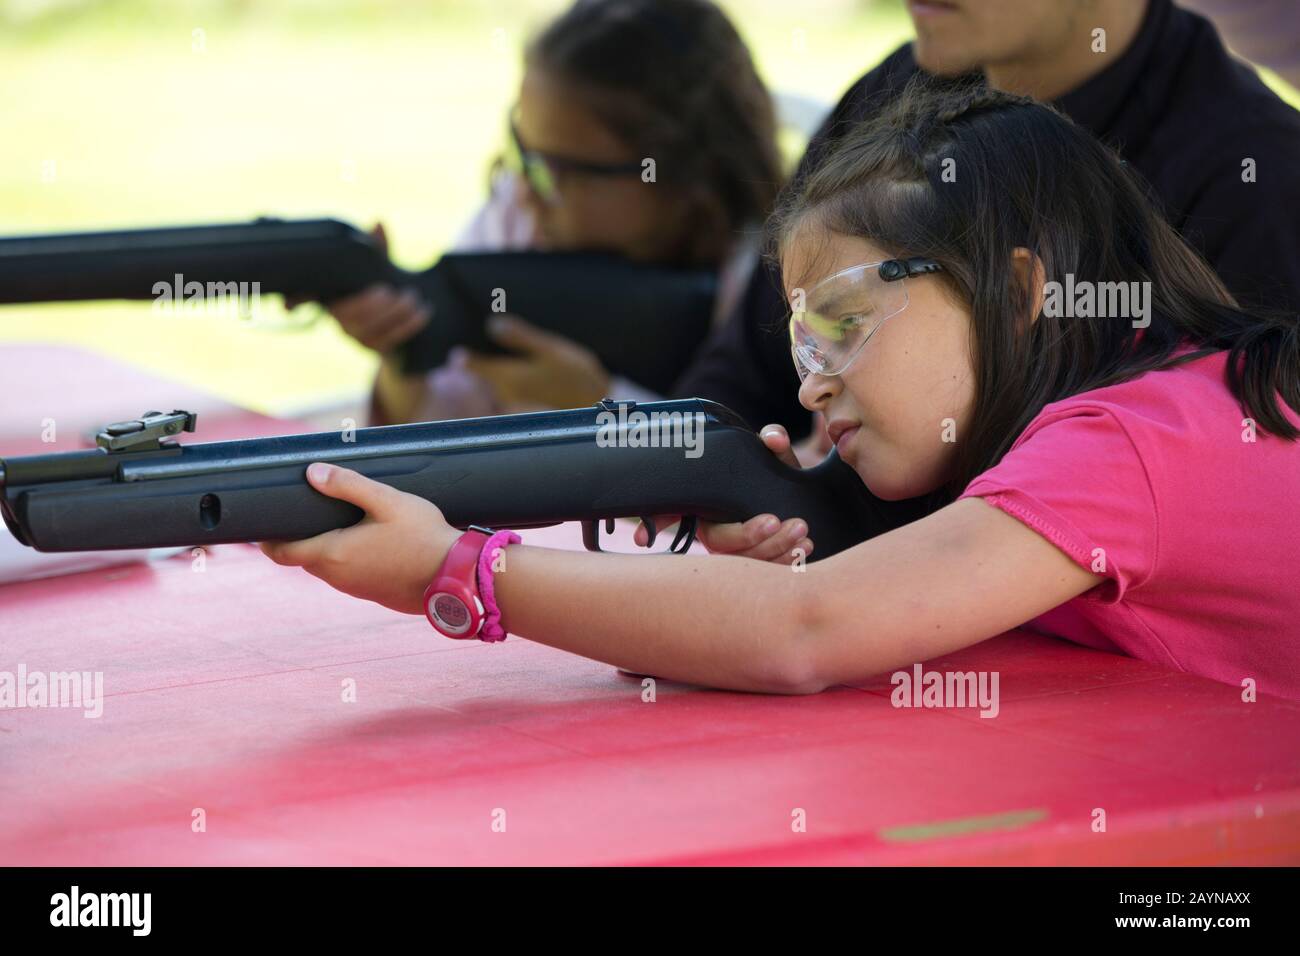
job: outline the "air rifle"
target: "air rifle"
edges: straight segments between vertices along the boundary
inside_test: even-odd
[[[735,413],[716,403],[695,399],[636,404],[607,400],[585,408],[234,441],[180,445],[172,438],[196,427],[196,416],[188,412],[154,413],[103,428],[93,449],[0,460],[0,509],[9,528],[21,543],[48,552],[184,546],[303,538],[356,523],[363,514],[356,506],[319,494],[305,481],[305,466],[318,460],[338,464],[438,504],[451,525],[520,528],[583,521],[585,545],[599,551],[599,525],[619,517],[684,516],[671,550],[685,550],[693,539],[696,521],[741,521],[762,513],[805,519],[819,559],[853,546],[882,528],[881,504],[834,452],[813,469],[792,468],[779,460]]]
[[[600,252],[533,252],[449,253],[424,272],[408,272],[393,265],[375,238],[343,222],[328,219],[296,221],[264,218],[246,223],[0,238],[0,304],[117,299],[165,301],[177,306],[269,294],[328,303],[377,283],[415,288],[434,312],[429,324],[397,350],[401,365],[410,374],[441,366],[452,346],[462,345],[489,354],[503,351],[485,332],[485,317],[506,310],[592,348],[607,369],[656,392],[667,393],[710,330],[717,277],[709,271],[647,264]]]

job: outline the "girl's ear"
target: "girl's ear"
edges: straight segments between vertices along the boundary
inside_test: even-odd
[[[1012,268],[1016,281],[1029,304],[1030,323],[1036,322],[1042,311],[1045,299],[1045,287],[1046,283],[1045,268],[1041,259],[1026,247],[1016,247],[1012,253]]]

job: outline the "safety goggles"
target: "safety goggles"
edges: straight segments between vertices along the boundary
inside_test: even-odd
[[[642,173],[642,162],[616,163],[596,163],[543,152],[527,147],[521,139],[515,118],[515,111],[511,112],[509,122],[510,148],[506,154],[506,166],[525,179],[532,190],[545,202],[552,205],[560,203],[562,198],[559,183],[566,174],[573,174],[600,177],[616,177]]]
[[[812,374],[830,376],[842,374],[862,351],[884,321],[904,310],[908,303],[906,278],[939,271],[942,267],[932,259],[917,257],[906,259],[893,259],[857,265],[831,275],[807,290],[794,290],[789,328],[792,354],[801,380]]]

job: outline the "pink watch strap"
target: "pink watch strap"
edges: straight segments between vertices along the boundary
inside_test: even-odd
[[[477,570],[477,580],[479,593],[486,616],[479,634],[480,641],[496,642],[505,640],[507,633],[501,622],[501,612],[495,600],[493,563],[497,550],[510,544],[521,543],[521,537],[512,531],[502,530],[492,534],[484,544],[479,555]]]

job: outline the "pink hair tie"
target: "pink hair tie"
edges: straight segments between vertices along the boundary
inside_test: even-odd
[[[512,531],[502,530],[493,533],[484,545],[480,553],[477,568],[477,580],[485,614],[485,618],[479,636],[480,640],[487,642],[495,642],[504,641],[508,633],[501,624],[501,612],[496,602],[494,590],[494,570],[493,565],[497,551],[511,544],[521,543],[521,537]]]

